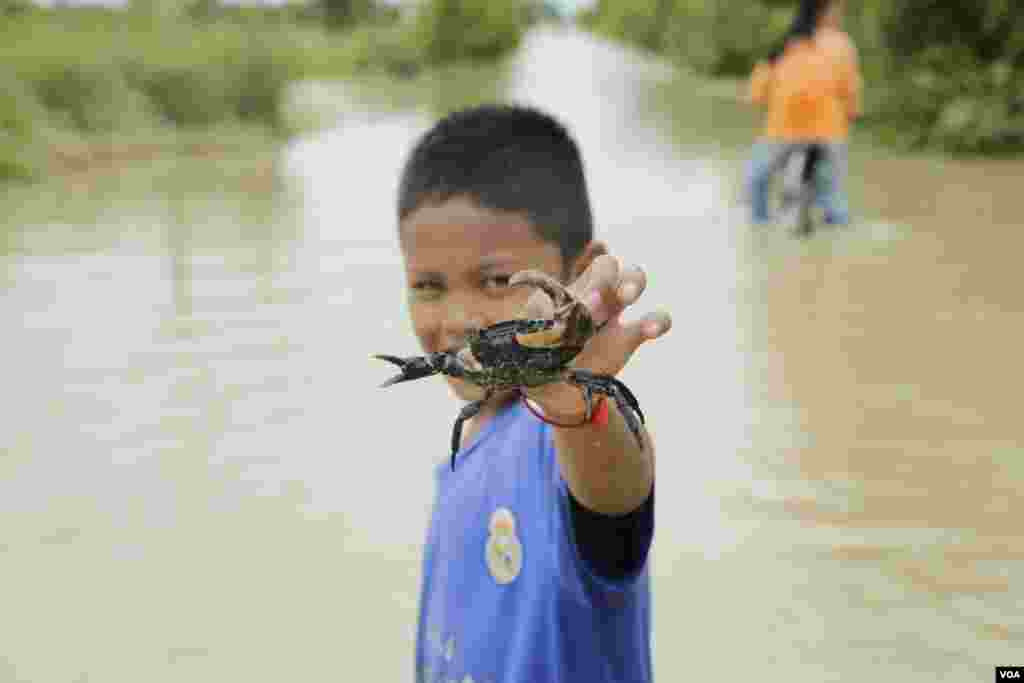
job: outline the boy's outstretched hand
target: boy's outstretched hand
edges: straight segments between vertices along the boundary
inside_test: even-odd
[[[569,290],[586,304],[597,324],[608,322],[601,331],[591,338],[572,364],[574,368],[586,369],[599,374],[616,375],[623,369],[637,349],[646,341],[658,339],[671,329],[671,319],[668,313],[663,311],[650,312],[629,323],[622,323],[620,316],[626,308],[636,303],[646,288],[647,280],[644,270],[639,265],[624,265],[615,257],[606,254],[597,257],[580,277],[569,285]],[[528,391],[530,396],[560,414],[573,414],[580,404],[578,388],[566,393],[559,384]],[[547,318],[553,315],[552,302],[546,294],[538,290],[531,296],[526,306],[525,316],[533,318]]]
[[[589,510],[606,515],[622,515],[634,511],[651,495],[654,474],[653,447],[640,449],[621,415],[616,410],[608,428],[584,429],[554,428],[553,436],[561,473],[577,501]],[[643,269],[635,265],[624,265],[616,258],[602,254],[593,260],[588,269],[569,286],[570,291],[586,304],[597,324],[606,323],[602,330],[590,339],[571,366],[604,375],[618,375],[638,348],[646,341],[657,339],[669,331],[672,322],[667,312],[657,311],[649,313],[632,322],[624,323],[619,319],[622,312],[637,301],[648,283]],[[570,416],[577,418],[586,411],[582,391],[566,382],[559,382],[527,390],[528,397],[540,405],[546,415],[568,424]],[[553,313],[552,303],[546,294],[537,291],[528,301],[525,312],[528,317],[550,318]],[[650,444],[650,436],[642,426],[644,443]]]

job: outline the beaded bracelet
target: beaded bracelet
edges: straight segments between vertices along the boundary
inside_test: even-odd
[[[543,422],[553,426],[569,428],[579,427],[590,424],[600,427],[607,426],[609,418],[609,410],[605,396],[600,396],[596,405],[593,409],[589,419],[585,418],[578,423],[574,424],[568,424],[556,422],[544,416],[541,412],[534,408],[530,401],[523,392],[520,395],[522,401],[531,413]]]

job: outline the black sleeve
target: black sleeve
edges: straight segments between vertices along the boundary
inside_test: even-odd
[[[596,574],[604,579],[620,580],[638,571],[645,563],[653,536],[654,518],[654,491],[653,486],[650,495],[636,510],[621,516],[610,516],[594,512],[585,507],[568,491],[571,515],[577,546],[582,557]]]

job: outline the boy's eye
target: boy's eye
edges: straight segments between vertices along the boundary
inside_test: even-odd
[[[511,278],[511,275],[493,275],[485,277],[483,285],[486,290],[494,292],[500,292],[509,288],[509,282]]]
[[[413,295],[417,298],[435,298],[443,292],[443,285],[439,282],[431,280],[413,281],[411,288]]]

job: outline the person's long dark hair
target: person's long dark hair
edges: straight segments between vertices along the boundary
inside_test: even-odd
[[[801,0],[791,25],[784,36],[771,50],[766,59],[771,63],[775,62],[783,53],[787,45],[792,41],[798,39],[810,39],[814,34],[818,26],[821,17],[828,9],[834,0]]]

